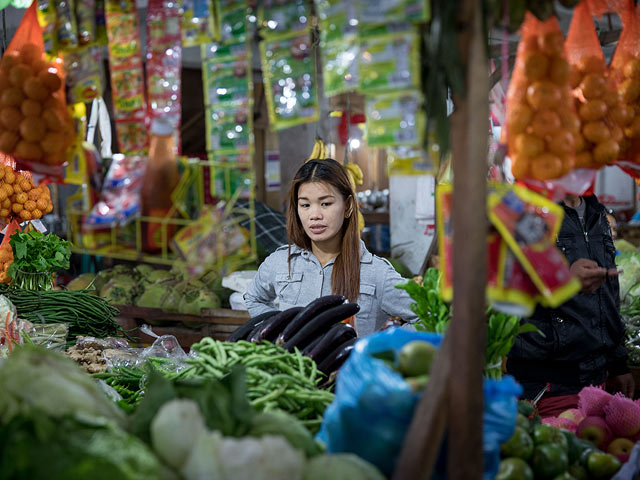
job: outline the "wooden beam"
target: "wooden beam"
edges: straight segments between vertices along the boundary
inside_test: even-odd
[[[461,59],[466,68],[466,94],[464,98],[454,96],[455,111],[452,117],[452,132],[454,187],[452,219],[453,227],[453,317],[447,333],[451,340],[451,364],[456,366],[450,378],[450,399],[448,409],[448,479],[482,479],[483,467],[482,420],[483,408],[483,374],[486,330],[485,321],[485,296],[487,261],[486,237],[488,224],[485,211],[489,118],[488,96],[489,86],[485,40],[482,25],[482,8],[480,0],[465,0],[460,3],[459,24],[465,27],[458,35]],[[464,461],[459,457],[464,451]]]

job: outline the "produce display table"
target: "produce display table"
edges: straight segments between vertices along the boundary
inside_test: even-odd
[[[131,336],[138,338],[140,344],[153,344],[154,338],[139,330],[145,323],[151,325],[156,335],[174,335],[182,347],[187,349],[193,344],[208,336],[218,340],[224,340],[239,326],[246,322],[250,317],[248,312],[228,309],[201,310],[201,316],[166,312],[160,309],[139,307],[127,305],[119,306],[120,314],[116,319],[125,330],[132,330]]]

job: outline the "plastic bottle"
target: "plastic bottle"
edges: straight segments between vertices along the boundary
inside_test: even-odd
[[[142,191],[143,215],[149,217],[165,217],[169,215],[172,207],[171,194],[179,182],[179,174],[178,161],[174,141],[173,128],[170,123],[162,118],[157,118],[152,121],[150,136],[150,143],[148,163]],[[142,224],[143,242],[143,249],[148,252],[153,253],[161,250],[163,241],[162,236],[162,222],[146,222]],[[175,230],[173,225],[167,223],[167,243],[171,238]]]

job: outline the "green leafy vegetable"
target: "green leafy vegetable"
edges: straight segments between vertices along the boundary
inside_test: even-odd
[[[12,235],[9,242],[13,250],[14,259],[8,270],[8,274],[12,279],[12,284],[18,287],[33,290],[49,290],[53,288],[51,273],[69,268],[69,261],[71,253],[70,242],[64,240],[53,234],[43,234],[36,230],[17,232]]]
[[[419,320],[415,325],[417,330],[422,331],[440,333],[444,333],[448,326],[451,315],[451,310],[448,304],[441,298],[440,291],[440,272],[434,268],[430,268],[425,273],[422,286],[412,280],[410,280],[403,284],[396,285],[396,288],[405,290],[416,303],[412,304],[410,308],[418,316]]]

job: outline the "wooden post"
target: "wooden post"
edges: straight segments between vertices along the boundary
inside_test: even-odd
[[[485,297],[487,262],[486,236],[488,223],[486,216],[486,187],[489,122],[488,96],[489,90],[488,65],[486,54],[486,42],[482,24],[482,8],[480,0],[465,0],[461,5],[460,24],[466,27],[459,36],[459,47],[462,61],[466,68],[466,98],[453,97],[456,110],[452,118],[453,167],[454,179],[453,210],[453,281],[454,285],[453,318],[447,334],[451,337],[451,364],[456,366],[450,378],[450,397],[448,413],[448,478],[453,479],[481,479],[483,470],[482,427],[483,399],[483,374],[486,338]]]
[[[452,143],[454,182],[453,213],[453,281],[454,285],[453,318],[434,365],[429,385],[417,408],[394,473],[393,480],[430,479],[445,430],[448,432],[448,478],[465,480],[480,479],[483,473],[482,427],[483,401],[483,376],[486,328],[485,324],[486,248],[487,221],[486,216],[486,189],[488,133],[488,103],[489,81],[485,39],[482,27],[482,8],[480,0],[461,0],[459,4],[459,49],[461,60],[466,67],[466,96],[454,97],[455,111],[452,117]]]

